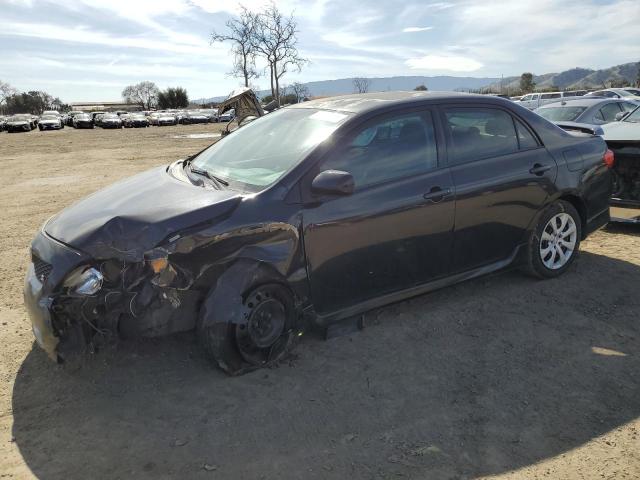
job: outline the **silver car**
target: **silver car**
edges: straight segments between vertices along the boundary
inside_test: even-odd
[[[587,96],[596,96],[600,97],[624,99],[630,100],[631,99],[640,100],[640,88],[624,87],[626,88],[611,88],[594,91],[587,94]]]
[[[582,126],[593,128],[605,124],[618,120],[623,114],[631,111],[640,105],[639,101],[628,100],[596,98],[585,96],[573,100],[553,103],[539,107],[534,112],[554,123],[567,127],[575,126],[578,131]]]

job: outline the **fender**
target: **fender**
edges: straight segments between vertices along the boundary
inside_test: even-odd
[[[263,262],[247,259],[240,259],[227,268],[219,277],[202,304],[200,311],[198,328],[205,328],[220,323],[245,324],[248,318],[249,310],[243,303],[250,288],[261,284],[272,283],[278,283],[284,286],[296,297],[285,278],[271,266]]]

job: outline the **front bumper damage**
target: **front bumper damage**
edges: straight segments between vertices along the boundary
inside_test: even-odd
[[[32,242],[32,260],[27,271],[24,289],[24,300],[36,341],[52,360],[60,362],[73,355],[94,351],[121,338],[133,338],[143,336],[158,336],[191,329],[195,326],[196,308],[199,298],[199,292],[187,290],[192,285],[188,276],[167,263],[165,268],[154,271],[152,260],[162,259],[163,251],[158,249],[151,254],[155,257],[136,262],[113,259],[95,259],[84,253],[63,244],[41,231]],[[95,295],[81,295],[65,284],[71,273],[89,266],[100,270],[104,277],[104,285]]]

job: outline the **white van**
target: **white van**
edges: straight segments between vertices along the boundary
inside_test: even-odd
[[[578,96],[582,96],[586,94],[586,90],[577,90],[579,91],[556,92],[534,93],[523,96],[521,100],[517,103],[531,110],[533,110],[545,104],[561,101],[568,98],[574,98]]]

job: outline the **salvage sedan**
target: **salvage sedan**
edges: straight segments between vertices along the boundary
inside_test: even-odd
[[[639,103],[631,100],[626,100],[598,98],[584,96],[572,100],[547,104],[533,111],[550,121],[555,123],[565,129],[573,129],[579,131],[594,131],[601,135],[602,130],[597,128],[597,126],[616,121],[620,116],[633,110],[640,105]]]
[[[99,125],[104,129],[113,128],[117,128],[119,129],[123,127],[122,121],[118,115],[114,113],[109,113],[104,115],[100,118]]]
[[[60,116],[52,115],[42,115],[39,121],[38,126],[40,131],[47,130],[58,130],[64,128],[64,124]]]
[[[201,112],[187,112],[185,116],[181,120],[182,124],[188,125],[191,124],[209,123],[209,116]]]
[[[32,115],[25,114],[23,115],[16,115],[12,116],[7,119],[6,129],[9,133],[16,132],[29,132],[36,128],[36,122]]]
[[[609,221],[612,154],[599,136],[567,133],[530,111],[502,98],[461,94],[387,92],[316,100],[282,109],[251,122],[196,155],[121,181],[80,201],[47,221],[33,241],[24,294],[36,340],[54,360],[79,351],[92,351],[115,337],[155,336],[195,329],[204,349],[230,375],[274,364],[291,350],[302,331],[315,325],[323,328],[381,306],[514,265],[539,278],[553,278],[565,273],[575,260],[582,239]]]
[[[129,114],[123,119],[123,126],[127,128],[144,128],[149,126],[149,121],[146,116],[138,113],[132,113],[134,114]]]
[[[76,113],[73,118],[73,127],[77,129],[87,128],[92,129],[94,128],[94,124],[92,116],[88,114],[84,113]]]

